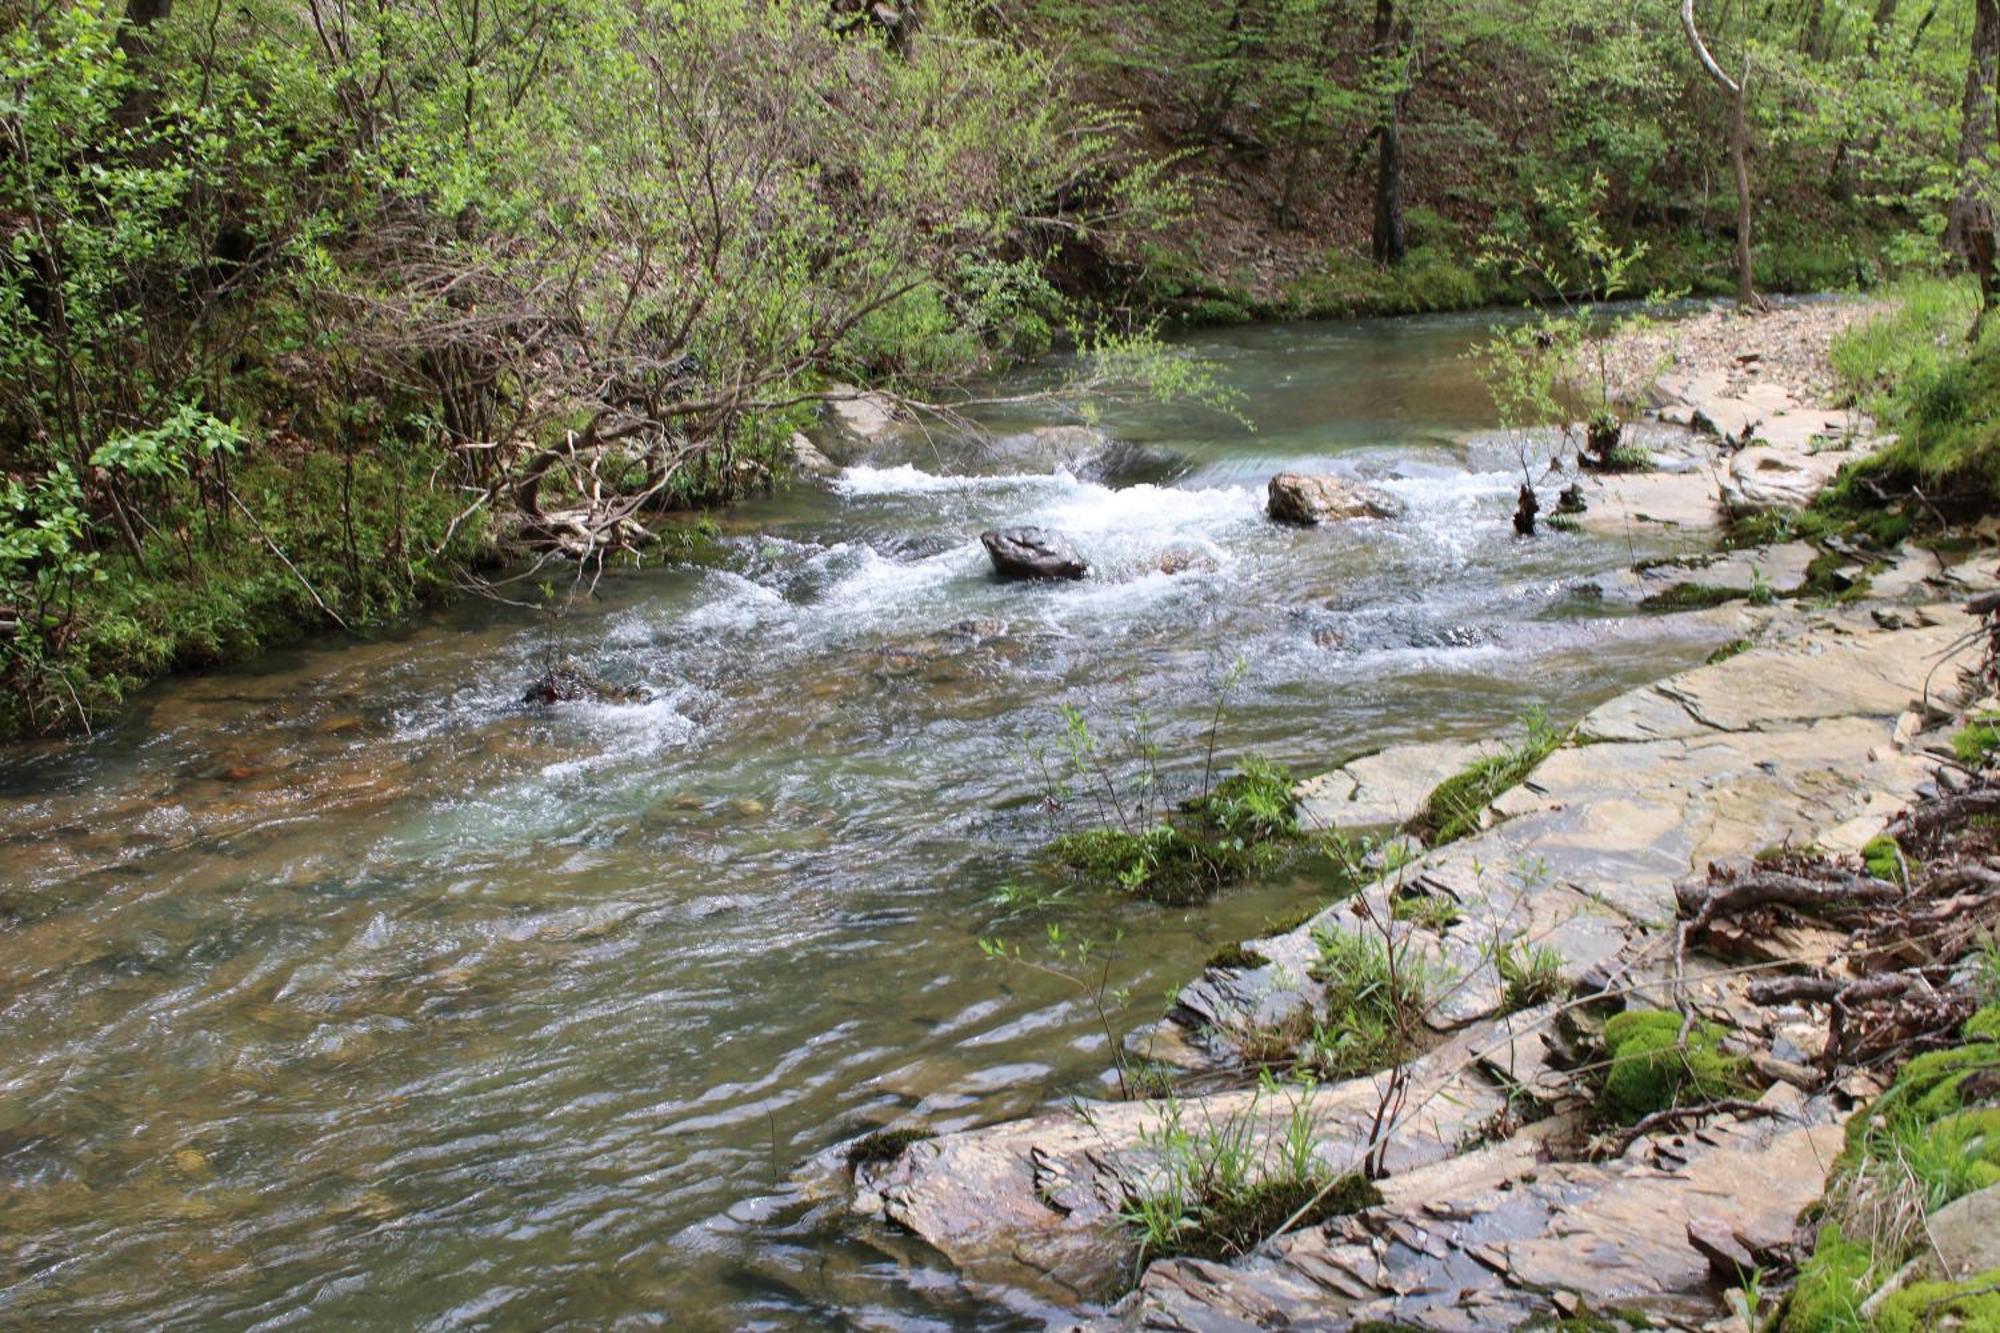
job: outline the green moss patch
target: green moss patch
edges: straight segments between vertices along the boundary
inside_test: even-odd
[[[1680,611],[1706,609],[1745,599],[1748,595],[1747,591],[1724,586],[1689,581],[1675,583],[1662,591],[1648,596],[1639,603],[1641,609],[1656,611]]]
[[[1480,759],[1436,787],[1427,798],[1423,808],[1405,826],[1405,830],[1432,847],[1441,846],[1478,831],[1483,814],[1493,800],[1520,782],[1566,739],[1567,733],[1552,727],[1540,713],[1529,716],[1526,734],[1522,741],[1501,753]]]
[[[1222,888],[1272,868],[1294,855],[1301,844],[1291,773],[1279,766],[1253,758],[1205,795],[1187,801],[1161,821],[1138,829],[1096,828],[1066,834],[1050,844],[1045,854],[1058,870],[1098,886],[1117,887],[1162,905],[1185,905],[1201,901]]]
[[[1960,1282],[1917,1282],[1889,1296],[1875,1312],[1874,1328],[1880,1333],[1918,1333],[1922,1330],[1951,1329],[1978,1330],[2000,1330],[2000,1269],[1993,1269]]]
[[[1742,1059],[1721,1050],[1724,1030],[1712,1023],[1696,1023],[1689,1031],[1684,1048],[1679,1041],[1683,1018],[1676,1012],[1643,1010],[1620,1013],[1608,1021],[1603,1035],[1609,1058],[1600,1100],[1607,1114],[1622,1123],[1634,1123],[1651,1113],[1677,1106],[1743,1096],[1751,1091]]]
[[[1358,1173],[1339,1177],[1316,1202],[1312,1202],[1324,1184],[1316,1178],[1265,1180],[1244,1188],[1203,1199],[1193,1211],[1179,1254],[1219,1260],[1243,1254],[1274,1233],[1300,1208],[1312,1204],[1297,1225],[1316,1226],[1335,1217],[1350,1214],[1382,1202],[1378,1189]]]
[[[1268,965],[1271,960],[1259,953],[1240,944],[1230,944],[1219,948],[1206,962],[1205,967],[1214,970],[1250,970]]]
[[[849,1146],[846,1153],[846,1162],[851,1170],[865,1165],[885,1163],[895,1161],[912,1145],[935,1138],[934,1132],[926,1129],[907,1127],[872,1132]]]

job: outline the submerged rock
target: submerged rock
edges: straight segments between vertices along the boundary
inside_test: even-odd
[[[981,538],[997,574],[1003,578],[1078,580],[1084,578],[1088,567],[1066,536],[1037,527],[1023,527],[983,532]]]
[[[1276,521],[1305,526],[1352,519],[1385,519],[1401,517],[1404,511],[1402,503],[1378,489],[1333,476],[1282,472],[1273,477],[1267,486],[1267,513]]]
[[[565,659],[547,670],[526,688],[521,702],[546,706],[574,702],[625,703],[646,703],[651,697],[649,691],[637,686],[621,686],[605,681],[572,659]]]

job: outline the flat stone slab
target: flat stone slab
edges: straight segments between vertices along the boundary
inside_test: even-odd
[[[1634,532],[1668,529],[1704,534],[1719,530],[1725,520],[1720,488],[1714,476],[1705,471],[1653,472],[1587,477],[1584,482],[1587,509],[1575,519],[1582,530],[1598,535],[1619,536]]]
[[[1974,625],[1957,606],[1937,605],[1922,609],[1927,625],[1889,634],[1858,615],[1829,617],[1799,637],[1684,673],[1613,699],[1587,715],[1578,726],[1578,738],[1584,744],[1696,737],[1721,732],[1761,732],[1832,717],[1894,718],[1922,695],[1927,680],[1949,685],[1949,669],[1934,673],[1948,648]]]
[[[945,1136],[914,1145],[887,1168],[865,1168],[857,1187],[880,1194],[887,1216],[936,1247],[974,1282],[997,1282],[1069,1303],[1104,1300],[1128,1280],[1136,1250],[1134,1236],[1119,1216],[1135,1192],[1156,1180],[1163,1167],[1157,1142],[1174,1120],[1193,1134],[1245,1128],[1270,1169],[1300,1088],[1265,1094],[1253,1088],[1167,1102],[1149,1101],[1097,1104]],[[1480,1061],[1519,1042],[1510,1028],[1490,1028],[1467,1033],[1411,1064],[1406,1109],[1389,1134],[1383,1162],[1392,1174],[1444,1160],[1475,1127],[1505,1107],[1506,1098]],[[1383,1100],[1386,1076],[1374,1076],[1316,1089],[1308,1106],[1316,1122],[1315,1153],[1333,1174],[1358,1169]]]
[[[1295,789],[1301,824],[1312,830],[1369,830],[1399,826],[1420,811],[1431,792],[1442,782],[1502,747],[1488,740],[1473,742],[1448,741],[1395,746],[1348,762],[1339,768],[1303,782]]]
[[[1642,598],[1668,593],[1675,585],[1692,584],[1729,589],[1749,595],[1762,585],[1773,596],[1790,596],[1799,590],[1818,551],[1806,542],[1795,542],[1647,566],[1636,575],[1636,594]]]

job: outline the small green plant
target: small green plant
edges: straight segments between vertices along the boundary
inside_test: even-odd
[[[1441,933],[1457,923],[1462,915],[1458,903],[1448,895],[1415,892],[1397,894],[1392,900],[1391,910],[1393,920],[1417,925],[1425,929]]]
[[[1442,979],[1437,964],[1414,945],[1409,932],[1353,932],[1336,928],[1315,932],[1319,955],[1309,971],[1325,991],[1324,1015],[1309,1036],[1307,1059],[1326,1077],[1349,1077],[1378,1070],[1400,1062],[1415,1050],[1420,1042],[1423,1018]]]
[[[1112,1010],[1124,1004],[1130,995],[1125,989],[1112,986],[1110,978],[1122,936],[1114,936],[1107,947],[1087,938],[1072,938],[1059,923],[1049,923],[1040,953],[1031,954],[1019,944],[985,937],[979,941],[980,950],[989,960],[1010,964],[1057,980],[1077,991],[1090,1006],[1113,1059],[1122,1096],[1132,1096],[1127,1057],[1112,1020]]]
[[[1775,602],[1775,589],[1771,580],[1760,567],[1753,567],[1751,571],[1751,582],[1747,598],[1750,604],[1757,606],[1769,606]]]
[[[1119,826],[1091,828],[1062,835],[1049,845],[1048,855],[1057,867],[1086,882],[1116,887],[1154,902],[1175,906],[1200,901],[1222,888],[1277,865],[1300,849],[1292,776],[1282,768],[1254,757],[1245,758],[1237,772],[1204,794],[1152,816],[1154,823],[1124,817]]]
[[[1192,1126],[1187,1105],[1171,1097],[1163,1104],[1161,1121],[1142,1132],[1142,1142],[1157,1156],[1160,1166],[1153,1179],[1131,1191],[1122,1216],[1139,1238],[1141,1262],[1177,1254],[1224,1260],[1246,1254],[1304,1208],[1301,1224],[1311,1225],[1380,1203],[1380,1193],[1358,1174],[1334,1178],[1315,1153],[1318,1134],[1314,1083],[1282,1086],[1266,1074],[1248,1107],[1221,1121]],[[1288,1099],[1283,1129],[1274,1139],[1263,1136],[1259,1104],[1275,1096]]]
[[[1597,464],[1599,470],[1612,473],[1637,473],[1650,472],[1656,469],[1657,463],[1651,452],[1642,446],[1627,444],[1619,444],[1608,450]]]
[[[1434,789],[1417,815],[1406,824],[1405,830],[1434,848],[1476,832],[1488,806],[1499,796],[1516,785],[1562,744],[1568,734],[1552,726],[1539,710],[1529,715],[1523,740],[1499,753],[1484,757]]]
[[[1515,1012],[1564,998],[1569,994],[1569,986],[1562,973],[1563,959],[1557,951],[1545,945],[1532,945],[1516,939],[1507,941],[1497,951],[1494,964],[1504,986],[1503,1005],[1507,1012]]]
[[[1750,650],[1755,645],[1750,638],[1738,638],[1716,650],[1705,659],[1706,665],[1714,665],[1728,660]]]

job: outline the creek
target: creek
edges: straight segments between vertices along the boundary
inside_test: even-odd
[[[1059,735],[1058,704],[1075,704],[1111,748],[1138,730],[1159,746],[1170,782],[1197,776],[1219,693],[1234,676],[1217,736],[1222,762],[1253,751],[1309,772],[1388,743],[1488,735],[1539,707],[1565,722],[1609,695],[1701,660],[1717,642],[1594,591],[1595,581],[1665,547],[1555,532],[1524,543],[1508,525],[1519,471],[1464,357],[1490,315],[1241,328],[1189,339],[1242,394],[1255,431],[1207,411],[1106,406],[1113,452],[1070,471],[1018,432],[1047,416],[993,418],[998,444],[940,436],[859,457],[829,488],[804,483],[726,514],[713,558],[611,574],[566,618],[478,601],[370,640],[322,638],[238,670],[168,680],[95,738],[0,751],[0,1323],[22,1328],[1034,1327],[1043,1313],[1020,1294],[969,1290],[921,1247],[800,1188],[800,1165],[877,1125],[903,1119],[947,1131],[1106,1091],[1107,1037],[1062,981],[984,957],[981,939],[1041,940],[1049,918],[995,904],[1056,831],[1030,749]],[[1194,909],[1082,896],[1059,917],[1070,937],[1111,942],[1119,1031],[1149,1020],[1210,953],[1326,891],[1308,872],[1242,887]],[[1263,481],[1280,468],[1360,475],[1404,501],[1406,518],[1298,531],[1262,516]],[[1067,531],[1094,568],[1089,581],[1053,587],[996,583],[976,535],[1021,522]],[[522,706],[524,685],[562,654],[653,692],[644,705]]]

